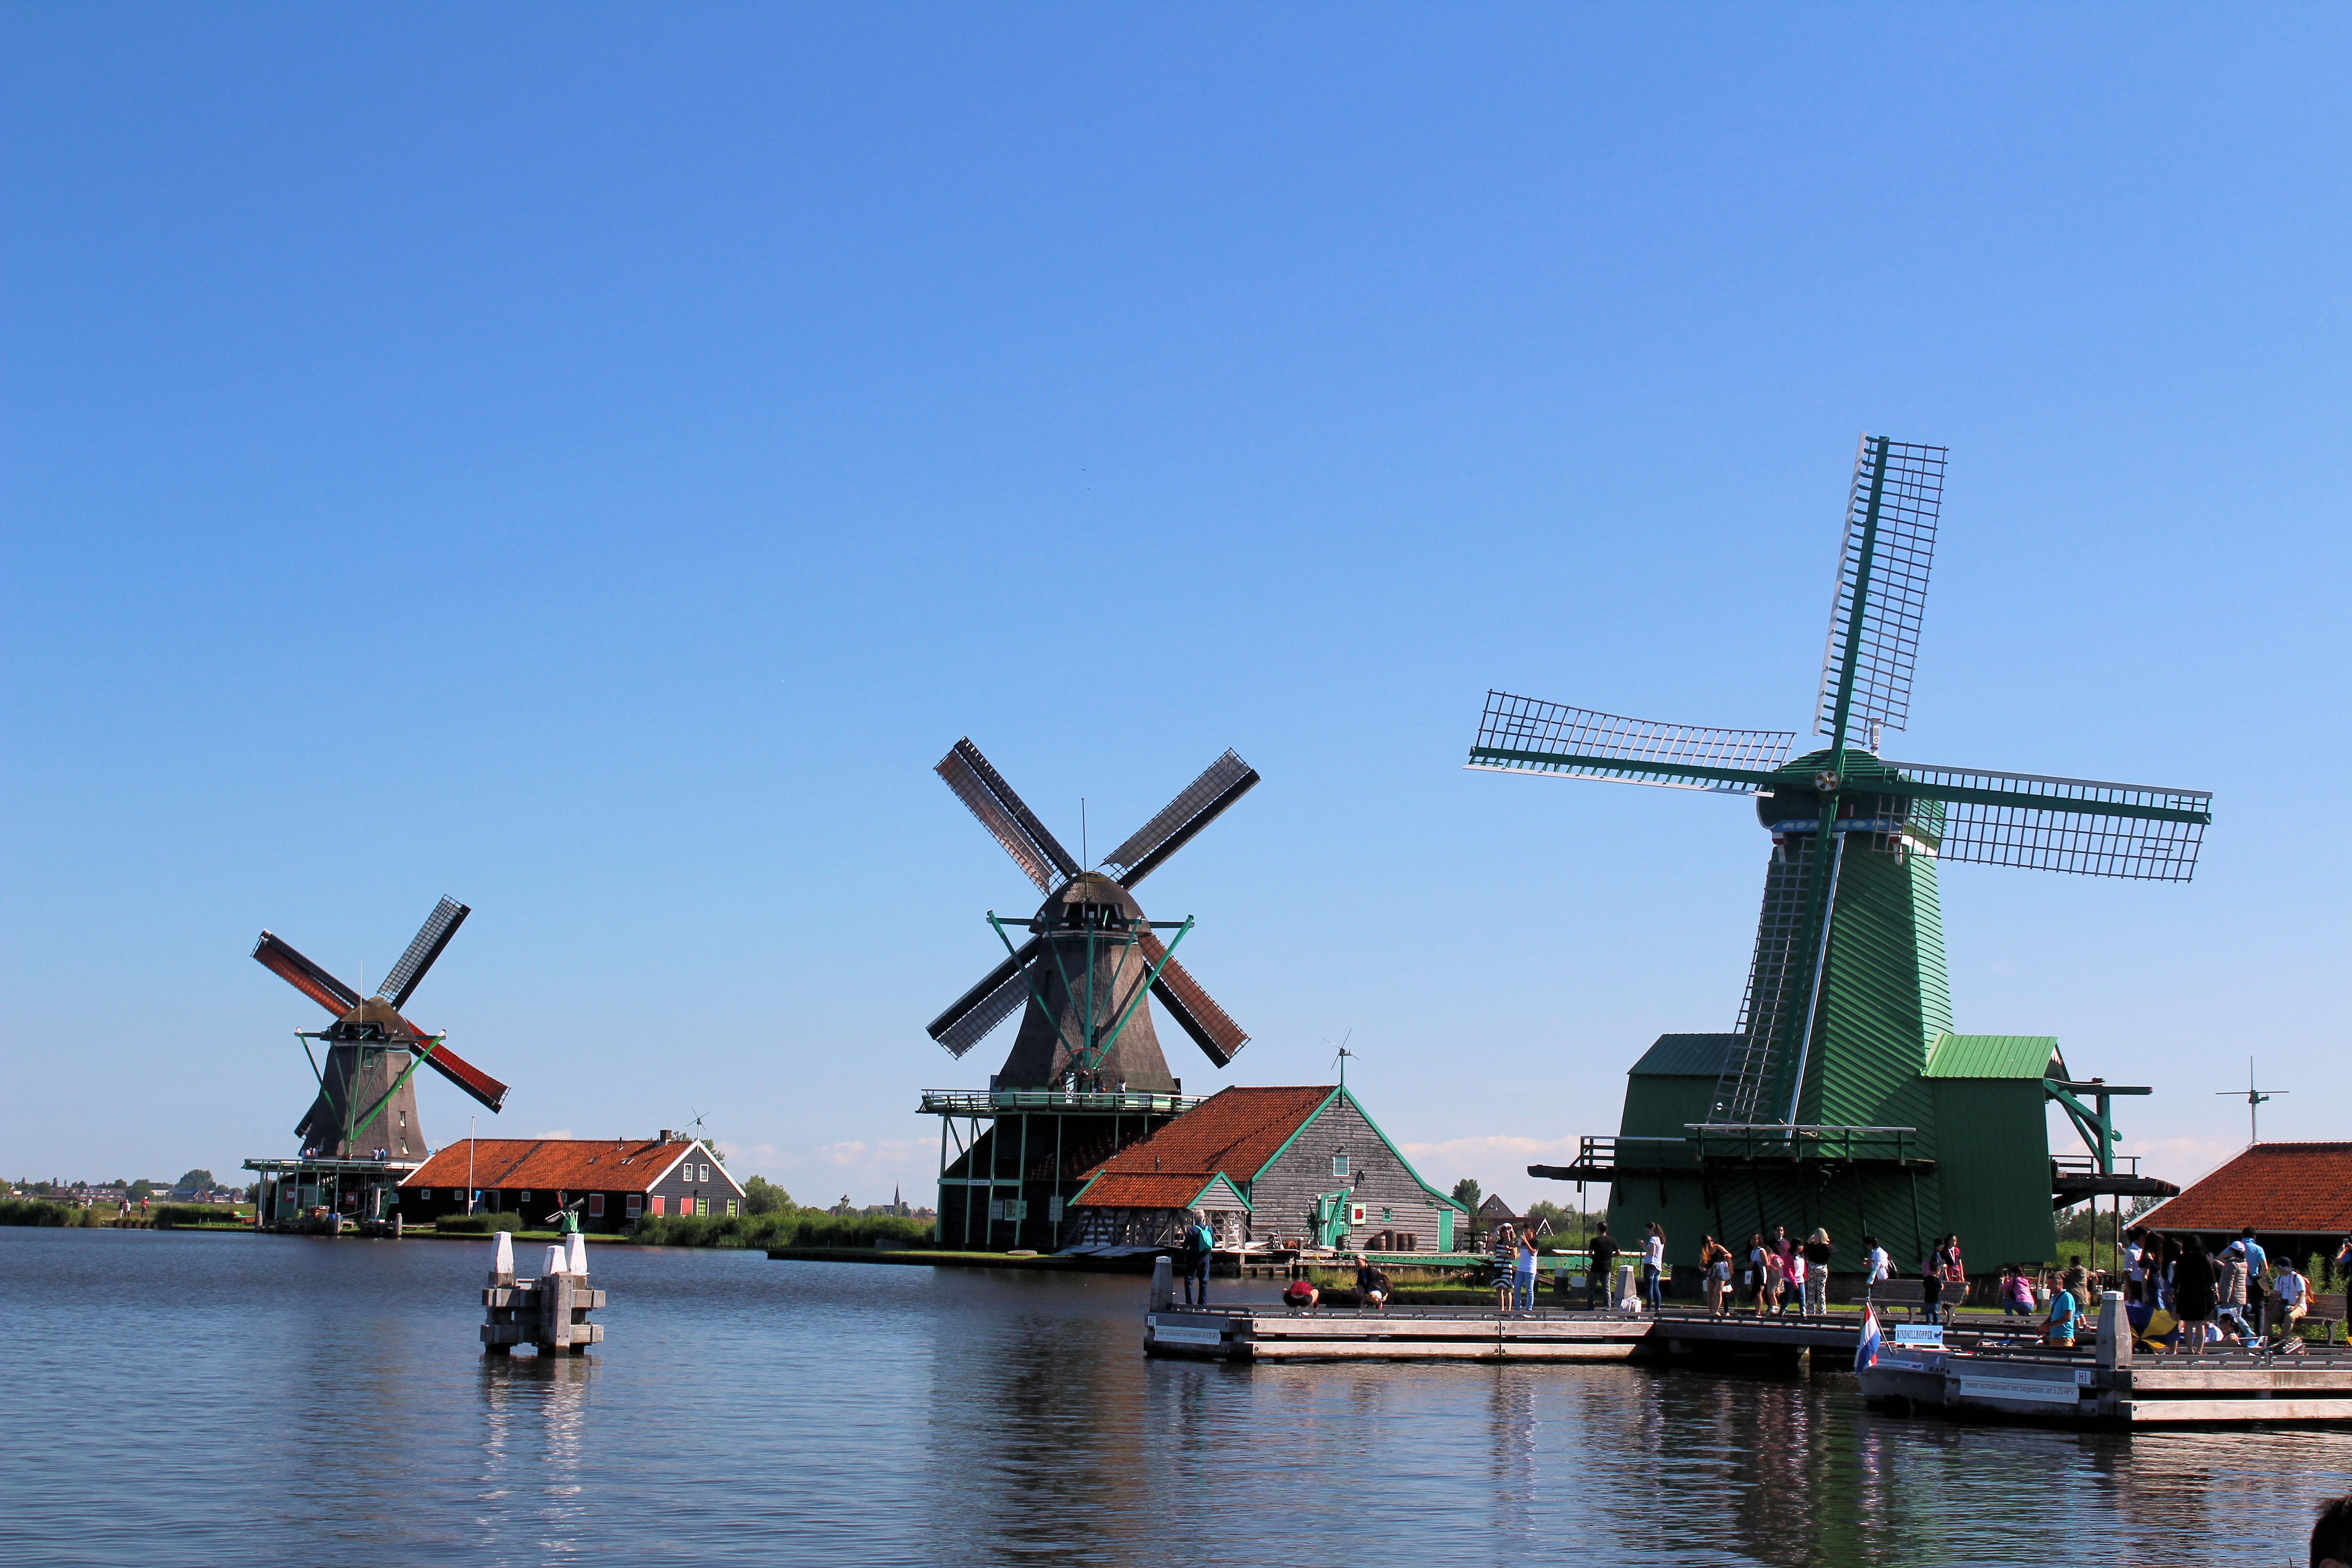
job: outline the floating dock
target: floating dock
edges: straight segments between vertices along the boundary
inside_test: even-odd
[[[2127,1331],[2119,1336],[2106,1325],[2123,1321],[2120,1298],[2109,1297],[2098,1342],[2077,1348],[2042,1347],[2015,1327],[1950,1331],[1946,1343],[1887,1343],[1858,1378],[1864,1396],[1882,1409],[1981,1420],[2107,1426],[2352,1422],[2352,1347],[2134,1355]],[[1859,1320],[1820,1317],[1722,1317],[1671,1309],[1659,1315],[1542,1310],[1517,1313],[1402,1308],[1298,1310],[1278,1304],[1192,1309],[1171,1305],[1157,1289],[1144,1325],[1144,1352],[1154,1357],[1248,1363],[1378,1362],[1602,1362],[1790,1367],[1810,1353],[1838,1371],[1853,1366],[1863,1331]]]
[[[2352,1347],[2315,1349],[2298,1340],[2285,1352],[2252,1346],[2210,1347],[2202,1355],[2136,1350],[2118,1294],[2109,1293],[2103,1300],[2096,1338],[2088,1345],[1893,1343],[1881,1349],[1874,1364],[1855,1373],[1864,1397],[1882,1408],[1938,1414],[1959,1419],[2128,1426],[2167,1425],[2258,1425],[2352,1422]]]

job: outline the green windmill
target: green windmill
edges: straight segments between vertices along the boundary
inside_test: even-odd
[[[1532,1175],[1610,1184],[1612,1227],[1622,1237],[1653,1218],[1665,1226],[1674,1261],[1694,1263],[1701,1232],[1743,1242],[1750,1231],[1827,1226],[1855,1264],[1859,1235],[1874,1231],[1905,1268],[1940,1234],[1956,1232],[1978,1266],[2055,1258],[2054,1210],[2098,1196],[2175,1192],[2116,1154],[2111,1097],[2149,1091],[2073,1079],[2053,1037],[1954,1034],[1937,885],[1939,862],[1977,862],[2144,880],[2188,881],[2210,818],[2208,793],[1885,761],[1878,754],[1883,730],[1904,728],[1940,503],[1947,449],[1864,436],[1857,456],[1814,721],[1827,745],[1790,759],[1794,732],[1713,729],[1643,721],[1491,691],[1469,766],[1751,795],[1772,844],[1749,978],[1732,1032],[1662,1037],[1632,1069],[1617,1136],[1584,1138],[1573,1165],[1529,1167]],[[2063,1107],[2088,1152],[2052,1156],[2046,1105]]]

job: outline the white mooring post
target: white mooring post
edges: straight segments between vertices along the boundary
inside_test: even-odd
[[[499,1231],[494,1237],[494,1256],[488,1283],[493,1288],[503,1287],[511,1288],[514,1284],[514,1265],[511,1232]]]
[[[541,1269],[541,1275],[543,1281],[565,1273],[567,1266],[564,1247],[559,1245],[550,1245],[545,1249]]]
[[[574,1231],[566,1237],[566,1272],[577,1277],[585,1277],[588,1273],[584,1234]]]
[[[1172,1267],[1169,1257],[1162,1255],[1155,1258],[1152,1270],[1150,1310],[1154,1313],[1162,1313],[1171,1310],[1173,1299]]]
[[[2116,1290],[2103,1293],[2096,1341],[2096,1364],[2103,1369],[2129,1368],[2133,1360],[2133,1336],[2125,1310],[2122,1294]]]

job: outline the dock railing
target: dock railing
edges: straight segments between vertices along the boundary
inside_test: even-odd
[[[919,1113],[952,1116],[992,1116],[1009,1111],[1061,1110],[1088,1112],[1178,1114],[1199,1104],[1203,1097],[1141,1091],[1073,1091],[1042,1089],[1009,1089],[988,1090],[954,1090],[929,1089],[921,1091]]]
[[[1904,1164],[1930,1163],[1920,1146],[1917,1128],[1780,1123],[1748,1124],[1695,1123],[1685,1125],[1700,1160],[1769,1161],[1829,1161]]]

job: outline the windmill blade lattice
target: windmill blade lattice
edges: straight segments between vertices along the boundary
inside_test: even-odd
[[[1044,893],[1053,893],[1079,873],[1079,867],[968,738],[961,739],[934,770]]]
[[[1030,984],[1025,969],[1043,949],[1044,938],[1034,936],[931,1022],[926,1032],[958,1059],[1018,1011],[1029,996]]]
[[[1260,781],[1256,773],[1230,748],[1148,822],[1103,861],[1123,886],[1131,889]]]
[[[2210,814],[2210,793],[1890,762],[1899,779],[1886,788],[1918,799],[1912,819],[1945,861],[1994,864],[2129,879],[2189,881]]]
[[[261,934],[253,952],[254,958],[338,1017],[359,1006],[362,1000],[356,992],[266,929]]]
[[[1898,731],[1905,726],[1936,536],[1948,448],[1865,437],[1860,442],[1833,596],[1815,721],[1816,733],[1839,733],[1839,721],[1879,723]],[[1851,695],[1841,713],[1840,698],[1846,690],[1851,668]]]
[[[1220,1068],[1228,1066],[1250,1037],[1177,960],[1169,957],[1153,986],[1153,994],[1207,1056]],[[1148,929],[1139,933],[1139,943],[1148,963],[1160,964],[1167,949]]]
[[[415,938],[393,967],[377,994],[389,999],[394,1008],[404,1006],[469,911],[469,908],[446,897],[441,899]]]
[[[1781,765],[1796,738],[1794,731],[1720,729],[1637,720],[1490,690],[1468,766],[1490,771],[1548,773],[1734,794],[1755,794],[1762,777]]]
[[[509,1087],[459,1057],[445,1044],[436,1044],[424,1056],[425,1064],[493,1112],[499,1111]],[[433,1039],[404,1017],[398,1022],[421,1042]]]

